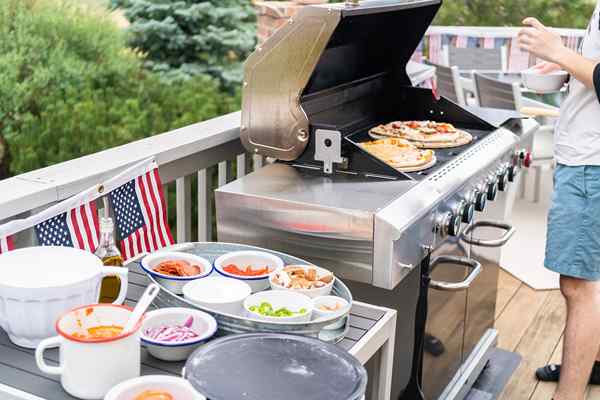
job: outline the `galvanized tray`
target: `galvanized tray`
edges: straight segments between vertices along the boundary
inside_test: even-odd
[[[316,321],[297,323],[274,323],[262,321],[242,315],[226,314],[200,306],[188,301],[184,297],[175,294],[158,283],[151,275],[147,274],[151,281],[159,285],[162,289],[153,302],[158,308],[169,307],[188,307],[202,310],[214,316],[218,323],[220,335],[261,332],[296,334],[311,337],[315,337],[328,342],[336,343],[343,339],[349,328],[349,312],[336,318]],[[179,244],[163,249],[165,251],[179,251],[193,254],[203,257],[212,262],[219,256],[230,252],[244,250],[259,250],[268,252],[280,257],[286,265],[295,264],[311,265],[307,261],[282,253],[257,247],[237,244],[205,242]],[[352,296],[350,290],[340,279],[336,278],[333,288],[332,294],[343,298],[352,304]],[[341,320],[345,320],[343,325],[337,329],[323,329]]]

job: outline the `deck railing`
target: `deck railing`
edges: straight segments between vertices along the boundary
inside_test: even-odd
[[[0,181],[0,222],[38,212],[119,173],[135,163],[153,156],[157,160],[162,181],[166,190],[174,185],[176,189],[176,229],[178,242],[193,241],[210,241],[213,236],[212,228],[214,220],[212,199],[215,186],[212,177],[217,174],[217,186],[221,186],[234,179],[262,166],[263,158],[257,155],[251,156],[246,153],[239,139],[240,113],[236,112],[79,158],[57,164]],[[18,246],[24,246],[33,238],[19,237]],[[197,218],[197,236],[192,238],[193,218]],[[197,190],[192,194],[192,180],[197,180]],[[235,159],[236,170],[232,172]],[[192,207],[193,202],[197,202],[197,207]]]

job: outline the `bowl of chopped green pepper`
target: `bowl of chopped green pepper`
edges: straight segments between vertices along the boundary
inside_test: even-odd
[[[258,319],[263,321],[289,323],[292,322],[307,322],[311,320],[314,304],[308,296],[299,293],[284,291],[274,291],[272,290],[255,293],[248,297],[244,301],[244,307],[249,317]]]

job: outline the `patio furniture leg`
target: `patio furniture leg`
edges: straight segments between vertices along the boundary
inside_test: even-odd
[[[543,166],[539,165],[538,166],[534,166],[535,177],[534,178],[534,188],[533,203],[537,203],[540,201],[541,189],[542,171],[542,167]]]
[[[379,370],[377,387],[379,392],[372,397],[380,400],[389,400],[391,391],[393,367],[393,360],[395,336],[393,331],[389,338],[379,351],[379,365],[377,369]]]

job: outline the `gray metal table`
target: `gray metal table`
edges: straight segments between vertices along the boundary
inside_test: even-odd
[[[385,400],[390,398],[392,364],[396,321],[396,311],[389,309],[355,302],[351,312],[349,332],[339,345],[348,351],[364,364],[374,356],[378,355],[378,366],[374,375],[368,378],[375,383],[370,398]],[[0,400],[68,400],[75,399],[62,390],[59,377],[44,374],[37,368],[33,350],[19,347],[10,342],[5,332],[0,329]],[[184,363],[170,363],[155,359],[142,348],[142,374],[180,375]],[[136,263],[131,263],[130,268],[128,295],[125,304],[134,305],[150,281]],[[46,362],[50,365],[56,365],[58,358],[58,349],[53,349],[45,352]]]

